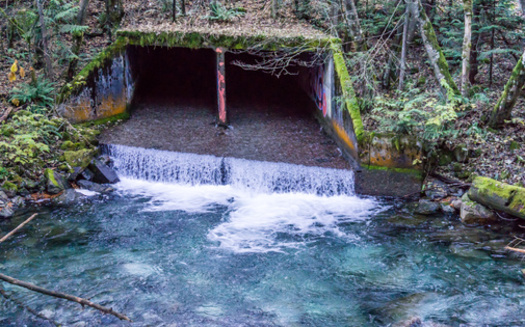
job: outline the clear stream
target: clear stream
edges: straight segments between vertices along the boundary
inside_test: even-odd
[[[40,313],[68,326],[386,326],[418,316],[427,326],[525,326],[525,288],[520,271],[525,264],[501,249],[510,239],[507,231],[463,227],[456,218],[442,215],[430,218],[413,216],[385,200],[353,196],[353,174],[347,171],[172,153],[111,145],[109,149],[122,178],[115,193],[109,196],[97,195],[83,205],[69,208],[41,210],[40,216],[9,241],[3,244],[0,270],[6,274],[44,287],[78,295],[125,313],[135,321],[130,324],[94,310],[4,284],[6,291]],[[50,326],[2,297],[0,326]],[[0,225],[3,232],[11,229],[27,217],[28,213]]]

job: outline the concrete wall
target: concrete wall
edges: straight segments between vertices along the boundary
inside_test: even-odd
[[[74,123],[78,123],[88,121],[111,117],[125,112],[127,107],[131,102],[134,94],[135,84],[127,52],[123,52],[110,59],[106,60],[99,68],[87,76],[84,87],[78,93],[74,93],[59,106],[59,111],[61,115],[67,118]]]
[[[314,102],[317,107],[316,117],[325,131],[334,139],[347,159],[355,169],[359,169],[358,144],[354,130],[352,120],[342,98],[342,92],[338,78],[334,69],[334,61],[332,55],[327,55],[322,63],[314,67],[301,69],[299,76],[299,84],[302,88]]]

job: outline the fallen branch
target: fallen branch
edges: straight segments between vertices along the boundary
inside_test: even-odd
[[[6,275],[0,273],[0,279],[11,284],[19,286],[42,294],[51,296],[67,300],[91,307],[100,311],[104,313],[113,315],[122,320],[131,321],[131,319],[124,315],[118,312],[112,310],[112,308],[108,308],[92,302],[86,299],[64,293],[53,291],[48,290],[30,283],[22,281]]]
[[[4,242],[6,240],[11,236],[14,234],[37,216],[37,213],[34,214],[23,222],[10,232],[0,239],[0,243]]]
[[[525,254],[525,249],[513,248],[515,247],[506,246],[505,249],[516,252],[520,253]]]
[[[61,326],[60,324],[53,320],[37,312],[33,309],[27,306],[19,300],[14,298],[10,295],[5,292],[6,291],[1,288],[0,289],[0,295],[1,295],[6,299],[13,302],[19,306],[26,310],[40,319],[48,321],[56,326]]]
[[[7,119],[13,110],[13,108],[12,107],[8,107],[5,111],[3,115],[0,118],[0,122],[2,122],[6,120],[7,120]]]

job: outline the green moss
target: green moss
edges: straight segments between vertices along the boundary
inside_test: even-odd
[[[505,119],[508,119],[510,115],[510,111],[516,102],[517,98],[512,97],[511,101],[508,101],[508,97],[510,92],[515,86],[517,82],[518,78],[522,73],[525,68],[523,62],[523,58],[520,58],[513,70],[511,76],[508,81],[497,103],[492,112],[491,118],[489,123],[491,127],[495,128],[503,123]]]
[[[72,141],[68,140],[64,142],[63,142],[61,146],[60,147],[61,150],[77,150],[81,149],[85,147],[82,143],[78,142],[74,143]]]
[[[116,115],[87,122],[79,124],[77,126],[85,128],[89,128],[107,124],[114,123],[115,123],[120,120],[126,120],[130,118],[130,115],[127,111]],[[94,132],[98,134],[99,132],[98,133],[94,131]]]
[[[66,162],[72,167],[79,167],[86,168],[89,164],[94,156],[96,155],[97,151],[93,149],[82,149],[84,150],[72,151],[65,151],[63,157]]]
[[[57,103],[62,103],[72,95],[77,93],[79,91],[86,85],[87,81],[92,74],[101,67],[103,67],[106,62],[125,50],[128,43],[126,38],[118,37],[116,41],[106,48],[84,67],[71,82],[64,85],[61,90],[57,98]]]
[[[419,13],[425,22],[423,26],[423,30],[429,42],[434,50],[438,52],[439,56],[437,64],[441,73],[444,77],[446,83],[451,87],[455,94],[460,94],[459,90],[452,77],[450,73],[449,66],[447,61],[440,46],[436,35],[433,27],[424,10],[422,6]]]
[[[474,178],[471,189],[469,191],[469,197],[474,200],[495,209],[500,210],[521,218],[525,218],[525,188],[511,185],[504,183],[485,177],[478,176]]]
[[[49,181],[55,186],[60,188],[61,186],[57,181],[55,178],[54,171],[53,169],[47,168],[44,173],[45,178]]]
[[[374,170],[389,171],[398,173],[407,174],[415,176],[419,178],[422,178],[422,172],[416,169],[404,168],[392,168],[379,166],[371,165],[363,165],[362,167],[369,170]]]
[[[2,188],[3,189],[7,191],[17,192],[18,190],[17,184],[10,182],[7,181],[3,183]]]
[[[142,46],[153,46],[182,47],[195,49],[199,48],[220,47],[231,49],[243,49],[256,48],[262,50],[273,51],[284,48],[291,48],[298,47],[306,51],[327,47],[332,43],[332,38],[308,39],[301,36],[287,37],[269,37],[263,34],[251,36],[234,36],[209,33],[201,33],[193,32],[189,33],[183,32],[176,32],[146,33],[138,31],[128,31],[118,31],[119,36],[128,40],[128,44]]]
[[[345,101],[346,107],[349,113],[353,123],[354,132],[356,136],[358,143],[361,143],[365,135],[364,132],[364,128],[360,111],[359,103],[352,84],[345,62],[343,54],[341,50],[340,43],[334,41],[331,46],[334,62],[334,67],[339,79]]]

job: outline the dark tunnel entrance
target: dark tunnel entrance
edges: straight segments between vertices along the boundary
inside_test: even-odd
[[[252,71],[239,67],[236,63],[254,63],[261,58],[245,53],[225,53],[225,63],[226,107],[228,112],[229,128],[218,127],[218,85],[218,55],[214,49],[197,49],[133,46],[128,48],[128,56],[136,85],[130,119],[125,123],[104,133],[101,142],[173,151],[214,155],[220,157],[232,157],[263,161],[282,162],[331,168],[350,168],[349,164],[342,156],[336,144],[323,130],[314,115],[319,112],[313,97],[307,92],[312,73],[312,68],[296,68],[293,75],[275,76],[258,70]]]

